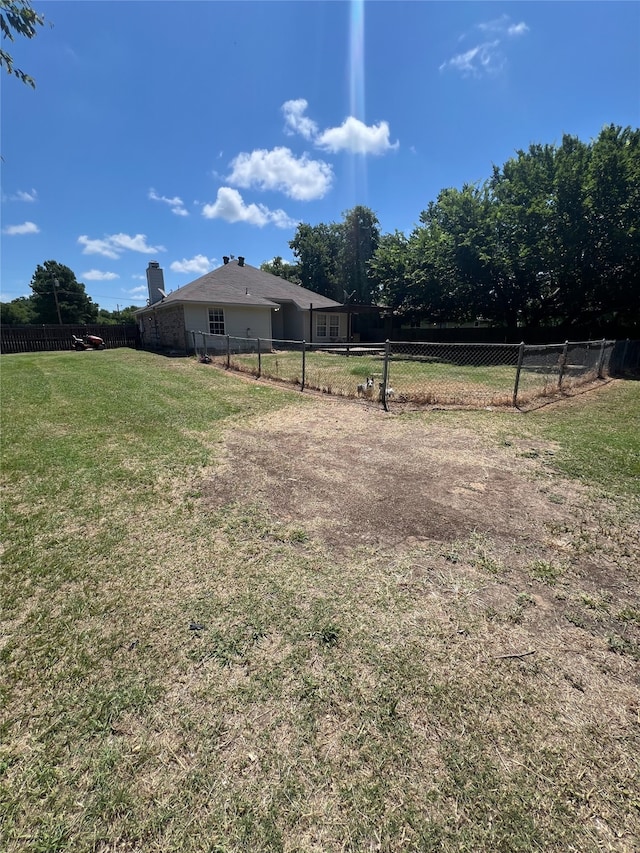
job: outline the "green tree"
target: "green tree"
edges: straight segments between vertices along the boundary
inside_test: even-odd
[[[419,227],[412,236],[412,253],[414,257],[414,270],[413,277],[418,296],[423,305],[439,315],[441,319],[472,320],[479,316],[490,317],[496,313],[508,315],[510,308],[505,302],[498,283],[497,267],[494,262],[495,246],[492,224],[491,200],[486,188],[468,184],[460,190],[452,188],[441,191],[436,202],[429,205],[420,218],[424,232]]]
[[[96,322],[110,325],[127,324],[135,324],[136,320],[134,313],[140,306],[131,305],[111,312],[106,309],[99,308]]]
[[[44,25],[44,17],[35,12],[30,3],[25,0],[0,0],[0,28],[3,40],[15,41],[15,36],[21,36],[31,39],[37,34],[37,27]],[[4,67],[10,75],[14,75],[24,83],[35,89],[35,82],[32,77],[14,65],[13,57],[1,47],[0,52],[0,68]]]
[[[380,240],[379,222],[375,214],[368,207],[357,206],[343,214],[343,221],[340,226],[341,248],[339,260],[341,277],[343,284],[343,294],[339,295],[340,301],[352,301],[358,303],[370,303],[374,296],[368,274],[368,264],[374,255]]]
[[[586,285],[585,313],[588,318],[595,317],[607,320],[617,318],[629,323],[640,321],[640,301],[638,297],[640,277],[640,130],[611,125],[604,128],[592,145],[585,178],[585,205],[588,224],[588,235],[584,250],[587,260],[585,273]]]
[[[272,261],[265,261],[260,266],[261,270],[283,278],[295,284],[300,284],[300,278],[298,265],[289,263],[283,260],[281,256],[275,256]]]
[[[519,151],[500,168],[495,167],[488,185],[491,196],[491,225],[493,236],[493,250],[492,265],[495,278],[494,293],[498,318],[502,315],[511,326],[517,321],[536,326],[543,320],[548,320],[552,305],[551,298],[556,285],[552,271],[557,246],[554,241],[555,191],[554,186],[555,150],[553,146],[531,145],[528,151]]]
[[[330,298],[343,301],[339,266],[342,244],[341,227],[334,223],[329,224],[321,223],[315,226],[300,222],[293,240],[289,244],[296,259],[302,286]]]
[[[393,233],[382,235],[374,253],[368,264],[368,274],[371,291],[381,303],[398,310],[406,310],[412,307],[410,301],[410,263],[409,242],[403,233],[397,230]]]
[[[50,259],[37,267],[30,284],[33,294],[31,298],[33,303],[36,322],[43,323],[77,323],[95,323],[98,315],[98,307],[85,292],[85,284],[77,282],[74,272],[70,268]]]
[[[0,303],[0,322],[7,325],[26,325],[32,323],[35,315],[33,303],[31,297],[19,297],[7,303]]]
[[[118,322],[128,324],[137,324],[135,313],[142,306],[131,305],[123,308],[116,312]]]

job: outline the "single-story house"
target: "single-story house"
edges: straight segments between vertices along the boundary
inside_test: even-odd
[[[149,262],[147,273],[149,304],[136,312],[143,347],[164,348],[187,352],[193,350],[193,332],[268,340],[311,341],[315,343],[344,341],[348,339],[349,312],[340,303],[247,264],[242,256],[234,260],[224,256],[223,265],[169,294],[165,294],[163,272],[156,260]],[[211,349],[216,346],[211,338]]]

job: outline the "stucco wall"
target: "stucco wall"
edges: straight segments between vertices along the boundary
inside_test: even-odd
[[[234,337],[270,338],[272,334],[271,323],[271,309],[263,307],[228,306],[185,304],[184,309],[184,322],[190,349],[192,349],[192,338],[189,333],[191,330],[209,332],[209,308],[222,308],[224,312],[225,326],[225,333]],[[201,339],[196,343],[201,344]]]

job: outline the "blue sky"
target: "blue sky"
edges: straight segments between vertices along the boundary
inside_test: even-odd
[[[29,294],[29,283],[37,265],[52,258],[71,267],[94,300],[107,309],[146,302],[145,271],[149,260],[158,260],[164,269],[166,289],[172,291],[222,263],[222,255],[242,255],[255,266],[278,255],[288,260],[297,222],[339,222],[343,212],[359,203],[373,208],[385,233],[397,229],[409,233],[440,189],[488,179],[491,169],[531,143],[560,143],[565,132],[589,142],[605,124],[640,126],[640,2],[363,2],[356,0],[270,2],[173,0],[34,2],[48,22],[33,41],[19,40],[9,46],[17,65],[36,78],[36,91],[2,74],[2,301]]]

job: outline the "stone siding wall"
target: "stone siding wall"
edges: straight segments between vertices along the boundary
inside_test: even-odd
[[[187,351],[184,321],[184,312],[182,304],[170,307],[160,308],[145,315],[142,323],[143,341],[143,346],[174,349],[181,351]]]

